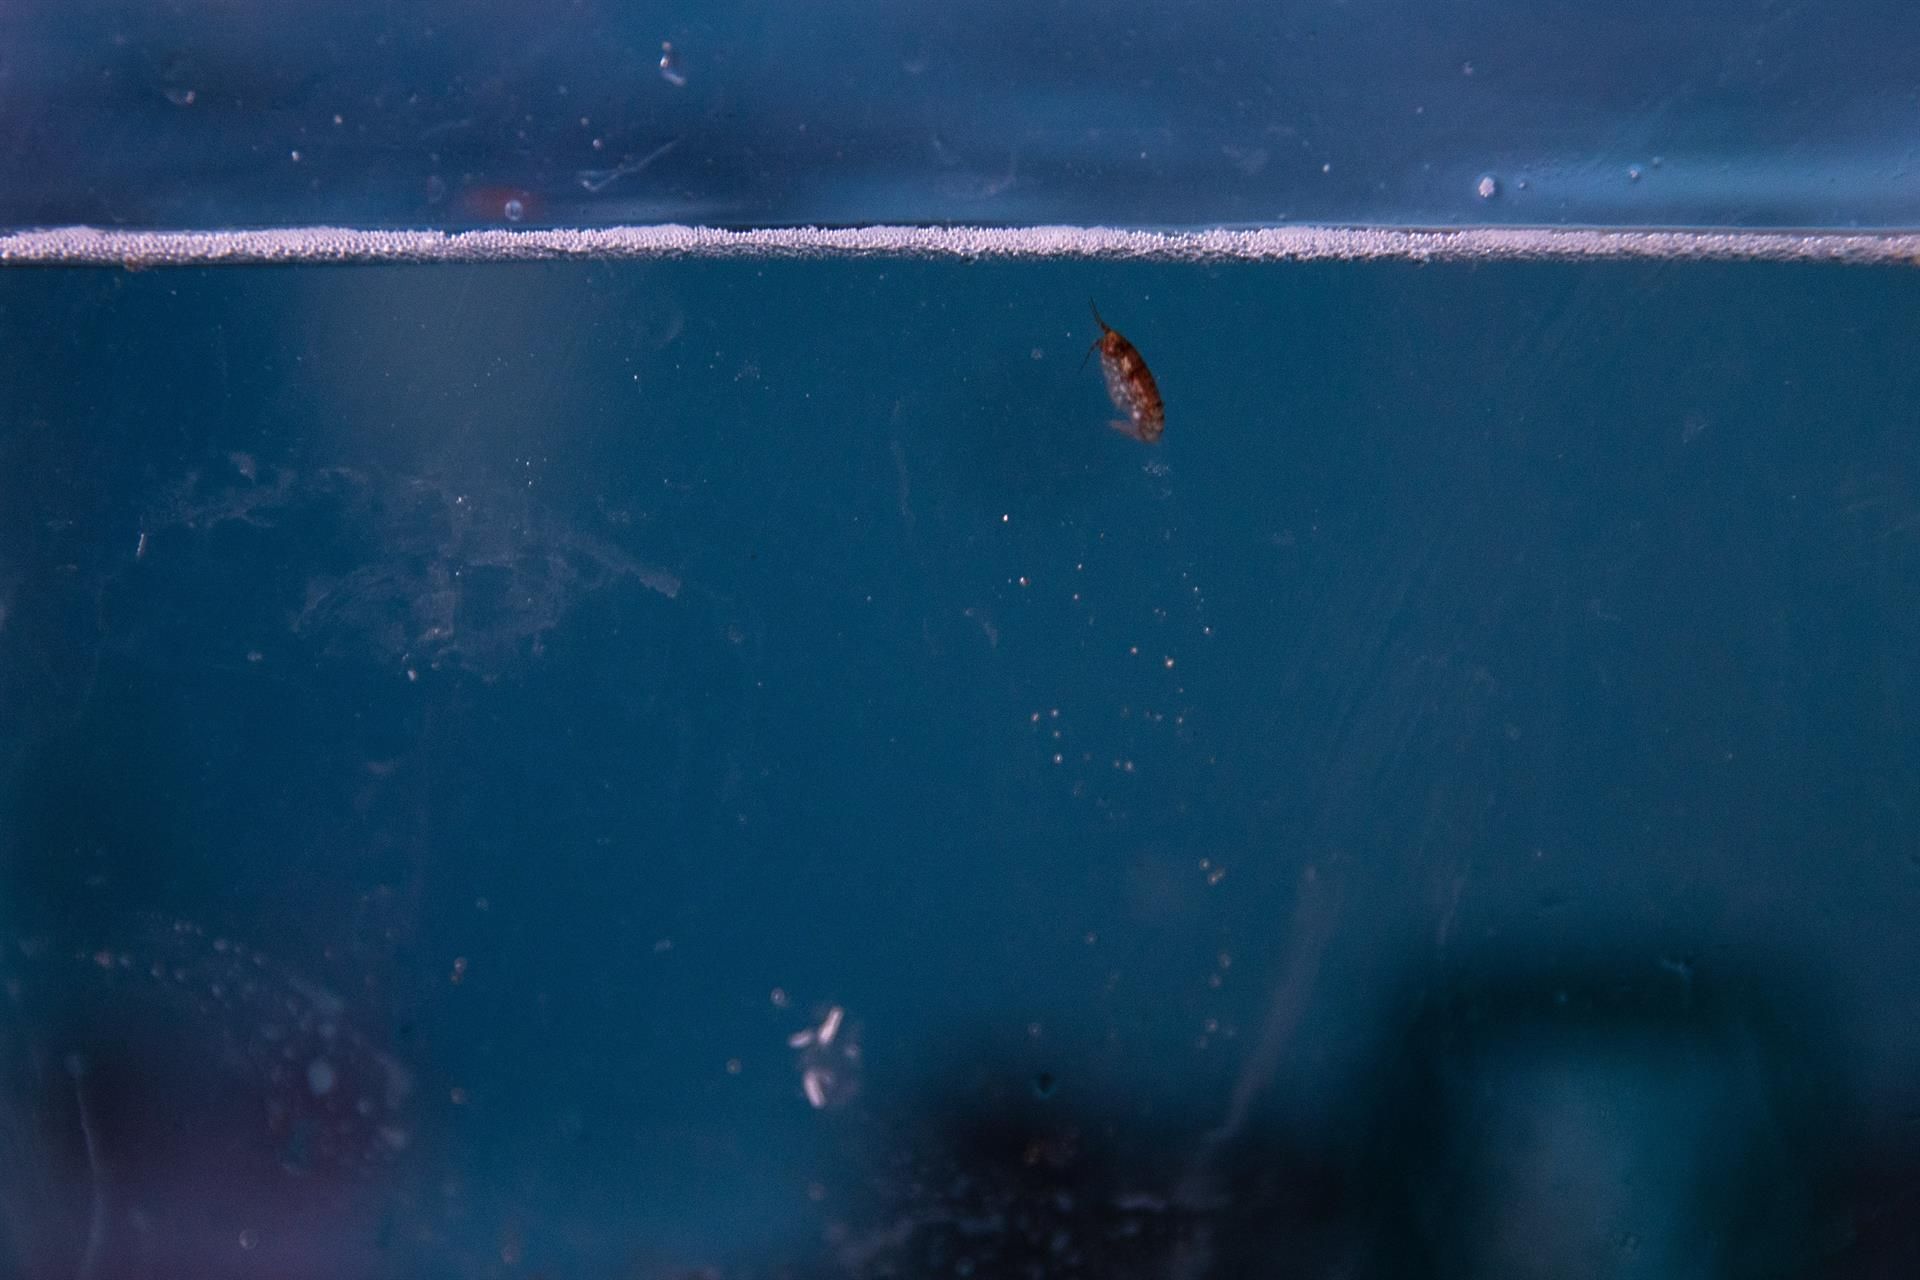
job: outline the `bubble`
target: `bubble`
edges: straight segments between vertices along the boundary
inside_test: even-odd
[[[310,1091],[317,1097],[323,1097],[333,1090],[337,1077],[334,1067],[324,1058],[315,1058],[309,1064],[307,1070],[307,1080]]]
[[[523,220],[525,215],[525,208],[523,202],[517,197],[511,197],[506,200],[503,211],[507,220],[511,222],[519,222]]]
[[[257,1247],[259,1240],[258,1232],[249,1228],[241,1231],[238,1237],[240,1249],[250,1251]]]
[[[1536,261],[1544,258],[1760,261],[1848,261],[1905,266],[1918,257],[1912,232],[1866,236],[1843,232],[1796,233],[1719,229],[1658,232],[1620,228],[1525,228],[1441,240],[1420,228],[1280,226],[1244,231],[1145,232],[1128,228],[984,227],[915,226],[734,229],[669,224],[528,231],[513,237],[450,237],[436,229],[408,231],[314,227],[204,231],[133,231],[68,228],[0,233],[0,252],[11,262],[115,267],[363,262],[470,262],[549,261],[557,255],[703,259],[763,251],[809,259],[883,256],[914,259],[963,257],[970,261],[1098,256],[1141,262],[1281,261]]]
[[[1476,193],[1482,200],[1491,200],[1499,193],[1499,185],[1497,180],[1491,173],[1480,176],[1476,185]]]
[[[1630,165],[1627,171],[1627,176],[1630,182],[1636,182],[1640,180],[1643,175],[1642,169],[1637,165]]]

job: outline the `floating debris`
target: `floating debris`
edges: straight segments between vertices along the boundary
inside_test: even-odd
[[[687,82],[686,76],[680,69],[677,55],[671,42],[663,41],[661,47],[662,51],[658,66],[661,77],[676,88],[684,87]]]

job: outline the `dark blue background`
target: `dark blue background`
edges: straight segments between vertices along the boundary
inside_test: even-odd
[[[137,7],[105,0],[25,0],[0,16],[0,226],[473,225],[663,222],[739,225],[937,221],[1177,225],[1300,222],[1913,226],[1917,217],[1913,153],[1920,12],[1901,0],[1700,0],[1184,5],[1008,0],[976,5],[619,3],[236,5],[193,0]],[[661,42],[674,44],[683,86],[660,75]],[[1494,199],[1475,194],[1482,175],[1496,177]]]
[[[0,285],[0,876],[6,1033],[0,1041],[0,1236],[17,1275],[856,1274],[1259,1274],[1860,1274],[1909,1250],[1920,806],[1920,449],[1914,436],[1920,301],[1906,272],[1803,266],[1119,266],[746,262],[183,272],[9,271]],[[1169,410],[1158,450],[1106,430],[1087,296],[1151,361]],[[787,1044],[838,1004],[847,1024],[834,1055]],[[808,1107],[802,1070],[834,1069],[828,1108]]]

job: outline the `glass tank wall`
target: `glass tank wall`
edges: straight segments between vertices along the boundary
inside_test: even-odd
[[[805,7],[129,6],[32,2],[0,16],[0,1278],[706,1278],[1863,1277],[1914,1273],[1920,985],[1920,289],[1906,141],[1914,12],[1894,5]]]
[[[1662,0],[1305,4],[989,3],[954,6],[859,3],[478,5],[437,0],[400,6],[333,0],[295,6],[135,5],[103,0],[15,0],[0,16],[0,226],[85,224],[144,227],[593,225],[670,222],[744,226],[910,222],[1200,226],[1283,222],[1887,227],[1915,222],[1913,47],[1920,46],[1920,11],[1900,0],[1797,4],[1760,0]]]

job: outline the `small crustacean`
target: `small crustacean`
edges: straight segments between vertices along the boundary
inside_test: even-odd
[[[1144,360],[1135,348],[1122,334],[1108,326],[1090,300],[1094,316],[1102,332],[1089,349],[1088,357],[1097,349],[1100,353],[1107,390],[1114,406],[1127,416],[1109,423],[1117,430],[1147,444],[1159,443],[1164,431],[1164,406],[1155,381]]]

